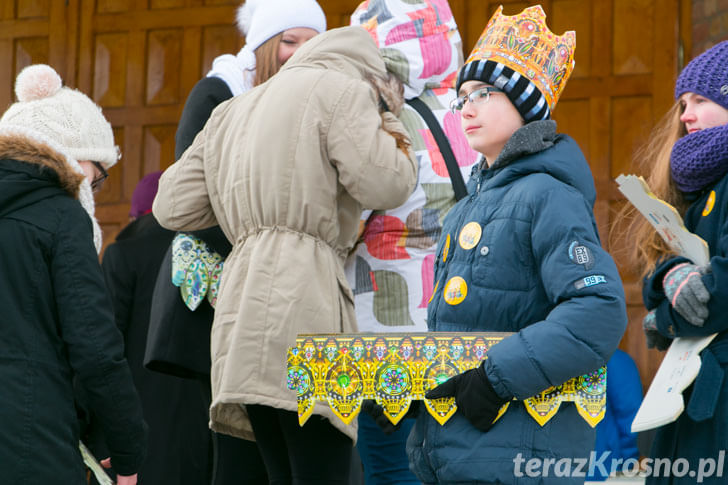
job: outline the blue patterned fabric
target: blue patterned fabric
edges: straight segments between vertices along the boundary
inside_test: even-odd
[[[221,255],[214,251],[203,241],[189,234],[181,233],[174,238],[172,252],[172,283],[180,288],[180,294],[186,306],[194,311],[206,297],[214,309],[217,300],[220,278],[223,267],[223,259]]]

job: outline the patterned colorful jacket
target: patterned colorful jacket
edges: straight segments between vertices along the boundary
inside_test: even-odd
[[[365,211],[363,217],[366,223],[362,239],[347,262],[347,276],[354,293],[356,314],[359,330],[369,332],[426,331],[426,307],[433,288],[433,271],[434,253],[445,215],[456,201],[445,163],[432,134],[422,117],[406,103],[400,117],[412,142],[419,164],[419,180],[414,192],[404,204],[392,210],[371,212]],[[352,25],[363,25],[377,42],[389,71],[395,73],[405,85],[405,99],[419,98],[431,109],[449,140],[465,181],[478,155],[470,149],[460,127],[460,117],[451,113],[448,108],[450,101],[455,98],[453,83],[463,59],[460,34],[447,2],[406,2],[399,0],[377,1],[381,8],[373,9],[371,5],[361,5],[352,15]]]

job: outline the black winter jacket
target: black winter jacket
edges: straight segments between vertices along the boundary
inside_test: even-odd
[[[102,267],[113,304],[117,325],[124,337],[125,354],[132,372],[132,376],[142,402],[144,417],[149,426],[149,452],[138,478],[140,484],[200,485],[207,482],[209,431],[207,424],[208,412],[199,383],[153,372],[143,367],[153,288],[162,259],[175,233],[162,228],[150,213],[133,221],[121,231],[114,242],[106,248],[103,258]]]
[[[210,361],[210,333],[215,312],[206,299],[194,312],[188,309],[181,298],[179,288],[171,283],[172,265],[172,249],[171,244],[161,265],[154,290],[146,352],[144,363],[148,369],[179,377],[200,379],[209,385]],[[187,99],[176,133],[175,155],[177,160],[192,143],[197,133],[201,131],[214,108],[219,104],[233,96],[226,82],[216,77],[206,77],[197,82]],[[204,241],[225,258],[233,248],[218,225],[211,228],[191,233],[195,237]]]
[[[2,136],[0,140],[0,309],[0,380],[2,387],[0,394],[0,482],[17,484],[85,484],[85,472],[78,446],[79,423],[74,405],[74,377],[84,390],[90,407],[99,417],[105,432],[114,470],[125,475],[136,473],[144,459],[146,443],[146,429],[140,405],[123,352],[123,341],[115,324],[93,240],[91,219],[76,198],[83,177],[74,172],[63,156],[38,143],[16,136]]]

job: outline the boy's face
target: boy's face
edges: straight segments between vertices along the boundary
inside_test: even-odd
[[[486,102],[476,103],[466,102],[461,111],[461,126],[471,148],[484,155],[489,166],[493,163],[509,138],[525,123],[515,107],[507,97],[505,93],[499,92],[492,92]],[[480,81],[466,81],[460,88],[457,96],[465,96],[476,90],[489,85]]]

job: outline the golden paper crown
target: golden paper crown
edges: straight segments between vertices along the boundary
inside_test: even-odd
[[[540,4],[526,8],[518,15],[508,16],[502,14],[503,7],[500,5],[489,21],[484,31],[466,62],[481,60],[490,60],[504,64],[529,79],[541,91],[552,111],[559,98],[574,67],[574,56],[576,36],[574,31],[568,31],[559,37],[550,31],[545,22],[546,16]]]

